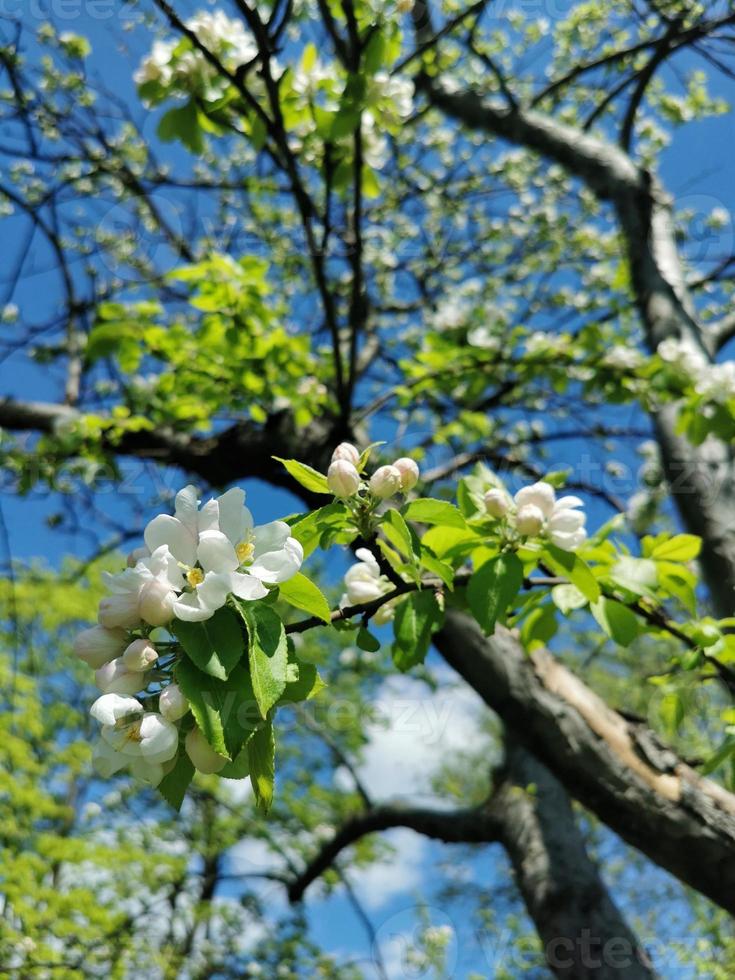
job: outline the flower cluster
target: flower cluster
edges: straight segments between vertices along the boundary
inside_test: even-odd
[[[161,101],[168,89],[178,89],[196,94],[208,101],[215,101],[224,95],[228,83],[198,49],[182,50],[179,39],[168,41],[156,41],[134,75],[137,86],[146,86],[148,95],[153,86],[160,90],[150,101]],[[213,12],[200,11],[186,21],[186,27],[196,35],[199,41],[231,71],[254,60],[258,52],[256,44],[240,20],[230,19],[221,9]]]
[[[269,587],[284,582],[297,573],[303,560],[303,549],[286,524],[278,520],[256,528],[241,489],[234,488],[200,508],[195,487],[187,486],[176,495],[175,515],[160,514],[147,525],[144,534],[145,546],[130,553],[127,569],[117,574],[103,573],[109,594],[99,602],[98,625],[79,634],[74,645],[77,655],[96,671],[95,681],[103,694],[92,707],[92,716],[102,724],[102,739],[95,754],[100,771],[109,775],[128,764],[133,774],[156,786],[164,774],[164,764],[173,759],[178,747],[178,731],[173,723],[188,712],[188,704],[175,683],[138,700],[132,696],[167,676],[160,669],[160,643],[169,644],[165,629],[175,619],[192,623],[207,620],[233,596],[250,602],[267,596]],[[205,771],[214,771],[209,747],[204,739],[190,733],[185,746],[196,767]],[[142,703],[157,700],[158,712],[145,710]]]
[[[583,505],[582,499],[574,496],[564,496],[557,500],[554,488],[547,482],[541,481],[518,490],[512,500],[504,489],[492,488],[486,492],[484,499],[486,510],[491,517],[505,520],[521,537],[545,537],[558,547],[566,551],[575,551],[586,541],[585,514],[580,509]]]
[[[356,447],[348,443],[342,443],[334,451],[327,475],[329,489],[336,496],[342,499],[352,498],[366,488],[358,469],[360,461],[360,454]],[[407,492],[415,486],[419,478],[419,469],[415,461],[407,457],[401,457],[392,464],[379,467],[371,476],[367,485],[367,489],[373,497],[384,500],[400,492]]]

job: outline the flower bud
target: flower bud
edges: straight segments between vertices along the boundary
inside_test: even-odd
[[[484,497],[485,508],[488,514],[495,518],[503,518],[507,513],[510,506],[510,502],[507,494],[502,490],[498,488],[491,488],[486,493]]]
[[[109,629],[120,628],[132,628],[139,625],[140,617],[138,609],[138,597],[133,591],[106,597],[101,600],[98,609],[98,620],[101,626]]]
[[[134,549],[128,554],[126,562],[128,567],[135,567],[138,561],[151,555],[147,547],[142,546]]]
[[[159,711],[161,715],[169,721],[174,722],[183,717],[189,711],[189,703],[177,684],[172,683],[163,690],[159,696]]]
[[[74,647],[75,654],[95,670],[112,660],[121,655],[127,643],[127,635],[123,629],[107,629],[101,626],[96,626],[82,632],[75,638]]]
[[[356,468],[360,458],[360,454],[357,448],[353,445],[344,441],[337,446],[332,455],[332,462],[339,460],[344,460],[353,464]]]
[[[143,689],[146,685],[146,680],[143,672],[137,671],[130,671],[125,665],[121,657],[104,665],[95,672],[95,682],[98,688],[105,694],[132,695]]]
[[[173,604],[176,596],[167,585],[156,579],[152,579],[144,584],[140,591],[138,603],[139,615],[144,621],[153,626],[162,626],[169,622],[173,616]]]
[[[519,508],[516,515],[515,524],[517,531],[522,535],[526,535],[530,536],[537,535],[542,530],[544,522],[544,515],[540,508],[534,504],[527,504]]]
[[[401,490],[406,491],[411,490],[417,483],[420,475],[419,468],[415,461],[406,457],[401,457],[392,464],[394,468],[398,470],[401,476]]]
[[[225,757],[220,755],[213,750],[200,730],[196,726],[187,735],[185,741],[185,749],[194,767],[200,772],[210,774],[219,772],[229,760]]]
[[[137,639],[128,645],[121,658],[127,670],[132,671],[143,671],[149,669],[158,657],[157,649],[146,639]]]
[[[548,483],[544,481],[539,481],[537,483],[524,487],[517,492],[514,499],[519,511],[527,505],[532,505],[538,508],[544,517],[548,517],[553,510],[555,502],[555,492],[553,487]]]
[[[381,499],[386,499],[392,496],[400,490],[402,478],[401,473],[394,465],[386,465],[378,468],[372,476],[370,480],[370,488],[373,494]]]
[[[344,459],[336,459],[329,467],[327,476],[329,488],[334,495],[340,498],[347,498],[353,496],[358,490],[361,482],[359,474],[354,464]]]

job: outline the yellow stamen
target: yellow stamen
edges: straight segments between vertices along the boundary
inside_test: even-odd
[[[142,742],[142,736],[140,732],[140,724],[134,724],[126,731],[125,735],[126,741]]]
[[[204,581],[204,573],[198,568],[191,568],[185,577],[192,587],[196,587]]]
[[[242,564],[253,556],[254,550],[254,545],[251,543],[242,541],[236,546],[236,554],[239,561]]]

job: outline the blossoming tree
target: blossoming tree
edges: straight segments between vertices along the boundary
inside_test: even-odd
[[[300,655],[298,638],[323,632],[372,656],[383,651],[396,673],[424,672],[431,648],[498,717],[506,752],[481,803],[451,810],[373,804],[368,797],[292,871],[286,885],[293,902],[364,836],[400,826],[448,843],[502,843],[551,970],[559,976],[654,976],[656,968],[592,862],[569,799],[679,881],[727,914],[735,909],[735,803],[725,770],[731,764],[735,571],[735,373],[729,359],[732,254],[696,255],[658,165],[671,130],[729,111],[719,93],[732,73],[732,12],[728,4],[579,4],[552,22],[490,4],[234,3],[216,12],[151,0],[160,38],[140,49],[128,102],[95,80],[87,38],[42,24],[31,55],[23,32],[10,30],[2,54],[9,181],[0,185],[0,203],[42,243],[60,275],[62,302],[25,319],[9,298],[3,317],[16,333],[7,343],[34,362],[65,367],[62,401],[9,397],[0,404],[4,465],[15,490],[47,486],[94,515],[94,490],[133,458],[182,475],[172,512],[138,508],[139,540],[125,567],[107,575],[97,623],[78,635],[75,652],[95,671],[96,770],[107,779],[124,770],[179,809],[199,778],[248,780],[262,812],[271,809],[278,784],[279,716],[324,694],[316,664]],[[292,492],[298,503],[280,519],[257,527],[238,484],[249,477]],[[354,553],[341,600],[330,601],[329,568],[347,548]],[[627,710],[642,688],[661,695],[648,720]],[[618,478],[637,451],[644,457],[642,487]],[[95,207],[108,196],[124,218],[121,235]],[[24,273],[29,247],[22,240],[11,266],[13,289]],[[704,217],[712,230],[731,220],[718,206]],[[607,650],[606,671],[593,662],[600,644]]]

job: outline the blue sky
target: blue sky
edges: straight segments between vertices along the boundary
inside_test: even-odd
[[[735,183],[732,178],[733,117],[697,122],[683,142],[675,137],[671,148],[663,153],[661,169],[665,183],[680,204],[691,206],[700,216],[718,205],[731,215],[735,209]],[[415,925],[411,912],[420,893],[433,905],[430,888],[433,866],[447,850],[404,833],[397,836],[398,853],[394,863],[361,879],[371,913],[387,950],[400,948],[401,939]],[[101,74],[107,87],[129,101],[135,98],[130,69],[137,59],[120,50],[121,37],[126,44],[130,38],[119,30],[128,8],[108,18],[109,5],[53,0],[54,21],[60,30],[71,30],[88,36],[93,44],[92,68]],[[92,546],[85,534],[50,531],[45,519],[60,507],[58,497],[35,492],[17,501],[4,495],[1,502],[13,557],[23,559],[39,557],[54,566],[67,554],[86,556]],[[418,772],[427,755],[424,735],[418,734],[415,742],[394,731],[382,739],[377,732],[365,766],[378,794],[408,786],[418,792],[410,774],[399,769],[398,761],[408,759]],[[365,934],[342,896],[325,902],[309,901],[315,936],[329,949],[340,948],[348,952],[365,951]],[[51,370],[33,365],[19,354],[1,364],[2,395],[49,401],[59,400],[64,381]],[[31,265],[40,270],[22,280],[11,300],[19,306],[22,319],[33,323],[62,299],[57,276],[46,271],[49,257],[39,248],[31,256]],[[249,505],[260,523],[300,509],[297,501],[287,493],[254,481],[245,481]],[[461,941],[454,977],[466,977],[472,968],[493,976],[494,968],[485,964],[470,922],[453,920]],[[496,849],[490,849],[468,863],[469,873],[479,881],[506,880],[506,871]],[[145,468],[133,461],[122,464],[136,501],[151,493]],[[718,236],[702,237],[700,258],[712,261],[716,252],[733,244],[733,220]],[[117,491],[98,496],[98,505],[116,520],[130,511],[125,493]],[[556,468],[577,463],[585,447],[582,441],[561,444]],[[189,167],[188,154],[169,145],[161,153],[179,167]],[[718,75],[713,91],[731,99],[735,94],[735,83]],[[459,715],[452,719],[455,733],[464,733],[470,707],[459,700]],[[1,233],[9,239],[21,233],[18,218],[6,219]],[[594,502],[590,504],[591,526],[610,515]],[[392,959],[391,979],[404,980],[397,954],[386,952]],[[646,872],[646,886],[665,877],[649,868]],[[174,490],[181,481],[172,473],[166,484]],[[155,125],[149,121],[145,129],[154,140]],[[31,16],[27,25],[32,29],[41,21]],[[441,925],[445,911],[436,910],[436,921]],[[401,773],[399,778],[388,769],[395,764]],[[670,968],[666,976],[686,976]],[[628,409],[621,409],[623,423],[628,421]],[[407,696],[419,699],[415,691]]]

